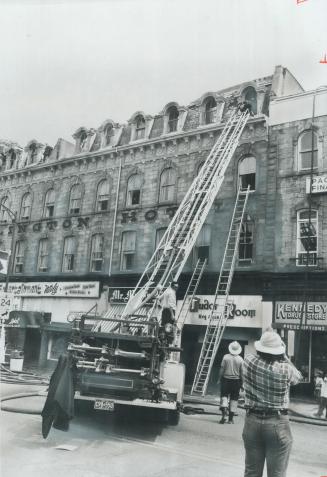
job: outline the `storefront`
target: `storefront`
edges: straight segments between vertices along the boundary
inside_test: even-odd
[[[264,304],[261,296],[257,295],[251,296],[229,296],[229,300],[231,306],[228,320],[221,343],[216,356],[210,380],[209,387],[213,388],[217,382],[222,356],[228,352],[228,346],[232,341],[237,340],[242,346],[243,351],[242,356],[246,355],[254,351],[254,342],[260,338],[263,326],[263,310]],[[186,318],[182,334],[182,340],[181,344],[183,349],[181,360],[186,366],[186,384],[190,385],[193,381],[203,342],[206,329],[213,306],[214,296],[204,295],[196,297]]]
[[[281,335],[287,345],[287,353],[293,360],[303,376],[308,389],[312,390],[313,381],[318,372],[327,370],[327,302],[310,302],[288,301],[277,301],[274,303],[273,322],[273,327],[280,330]]]

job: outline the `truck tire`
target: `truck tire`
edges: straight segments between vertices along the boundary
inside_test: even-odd
[[[178,410],[168,411],[168,424],[174,426],[178,425],[180,420],[180,411]]]

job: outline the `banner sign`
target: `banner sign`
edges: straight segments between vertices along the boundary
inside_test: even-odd
[[[237,327],[262,328],[262,296],[236,296],[230,295],[228,301],[229,311],[229,318],[226,326]],[[196,297],[194,301],[197,301],[196,306],[191,306],[191,309],[186,318],[185,324],[196,325],[207,325],[211,311],[213,308],[214,296],[205,295],[201,295]],[[178,302],[180,307],[182,302]]]
[[[134,290],[134,288],[130,287],[109,287],[108,298],[109,303],[112,305],[120,304],[122,305],[127,303]],[[148,303],[153,303],[154,298],[151,298]]]
[[[301,326],[301,329],[322,330],[327,330],[327,302],[307,302],[304,306],[302,302],[279,301],[275,303],[273,320],[274,322],[274,327],[279,328],[299,329]]]
[[[27,282],[25,283],[10,283],[8,287],[8,291],[13,294],[22,297],[64,297],[69,298],[73,297],[84,298],[99,298],[99,282]],[[0,284],[0,294],[4,288],[4,284]]]

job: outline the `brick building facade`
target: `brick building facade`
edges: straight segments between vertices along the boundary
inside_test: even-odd
[[[271,101],[282,96],[304,92],[302,88],[286,68],[278,66],[272,75],[216,92],[208,92],[185,107],[175,103],[168,104],[154,117],[138,111],[123,125],[107,119],[98,129],[81,127],[74,133],[75,144],[60,139],[53,149],[32,139],[24,149],[7,143],[2,145],[1,184],[0,202],[18,214],[14,224],[0,206],[0,249],[8,249],[14,233],[14,244],[11,283],[32,283],[55,282],[60,286],[82,289],[81,295],[33,296],[26,290],[22,292],[22,309],[28,312],[51,313],[51,323],[44,327],[40,344],[40,358],[50,357],[51,336],[59,337],[67,328],[67,315],[71,312],[86,311],[98,302],[100,312],[106,308],[107,287],[133,286],[152,254],[163,232],[222,129],[230,111],[230,103],[235,98],[249,100],[255,114],[250,118],[226,173],[225,179],[180,280],[181,299],[197,256],[208,256],[208,266],[198,294],[210,297],[214,292],[238,186],[250,184],[252,192],[249,201],[231,293],[244,309],[251,305],[244,302],[244,297],[260,308],[260,326],[249,318],[227,327],[222,353],[230,340],[237,338],[250,349],[265,324],[270,322],[272,314],[271,277],[279,271],[276,255],[275,228],[279,196],[276,192],[276,140],[269,137],[269,110]],[[185,326],[184,349],[201,346],[205,327],[189,324]],[[83,282],[99,285],[99,299],[83,290]],[[184,359],[190,358],[185,350]]]

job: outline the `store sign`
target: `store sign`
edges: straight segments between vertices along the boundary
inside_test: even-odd
[[[10,283],[8,287],[8,291],[16,296],[25,297],[64,297],[95,298],[99,298],[99,282],[28,282],[24,283]],[[0,294],[4,288],[4,284],[0,284]]]
[[[327,174],[323,174],[321,175],[312,177],[312,187],[311,192],[314,193],[327,193]],[[309,194],[310,192],[310,177],[307,177],[306,182],[306,193]]]
[[[320,330],[327,330],[327,302],[308,302],[303,306],[302,302],[279,301],[275,303],[274,318],[274,324],[276,328],[301,329]]]
[[[9,313],[14,310],[16,310],[20,308],[20,301],[21,303],[20,297],[15,296],[11,293],[7,293],[0,291],[0,323],[5,322],[7,321],[9,317]]]
[[[262,296],[234,296],[230,295],[228,300],[229,306],[229,315],[227,325],[229,327],[239,327],[262,328]],[[192,310],[196,309],[198,311],[190,311],[186,317],[185,324],[194,325],[207,325],[209,318],[214,307],[214,296],[201,295],[196,297],[198,300],[196,307],[190,309]],[[177,304],[181,306],[182,302]],[[217,304],[214,308],[217,309]]]
[[[127,303],[132,294],[134,290],[134,288],[130,287],[109,287],[108,298],[110,304],[113,305],[122,305]],[[149,303],[153,303],[153,297],[149,302]]]

